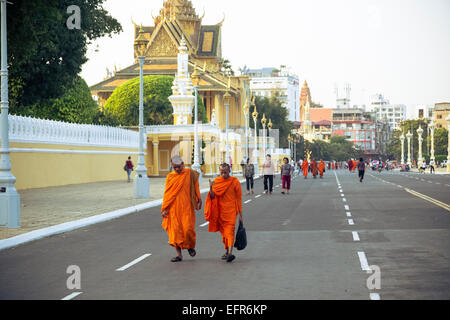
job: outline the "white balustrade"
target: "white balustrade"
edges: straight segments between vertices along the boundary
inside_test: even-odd
[[[135,131],[112,127],[84,124],[76,124],[44,119],[39,119],[14,115],[8,115],[9,125],[9,138],[11,142],[23,142],[53,144],[63,144],[89,146],[111,147],[130,148],[138,148],[139,138],[139,133]]]

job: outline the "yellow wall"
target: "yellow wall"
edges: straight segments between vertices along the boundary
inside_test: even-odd
[[[129,154],[76,154],[54,153],[32,152],[16,152],[12,151],[10,155],[11,159],[12,171],[17,180],[15,186],[17,190],[74,184],[88,183],[93,182],[123,180],[127,179],[127,175],[123,168],[129,155],[136,169],[138,156]],[[61,150],[78,150],[101,151],[128,152],[137,152],[137,149],[108,148],[79,146],[58,145],[23,143],[11,143],[10,148],[56,149]],[[131,176],[134,177],[134,170]]]

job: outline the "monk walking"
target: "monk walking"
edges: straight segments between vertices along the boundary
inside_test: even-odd
[[[323,174],[325,170],[325,166],[326,166],[323,160],[324,159],[320,159],[320,161],[318,165],[318,169],[320,176],[321,180],[323,178]]]
[[[312,174],[314,179],[316,179],[318,172],[318,167],[317,163],[314,158],[313,158],[310,165],[311,171]]]
[[[309,164],[306,158],[302,163],[302,166],[301,167],[303,171],[304,179],[307,179],[308,170],[309,168]]]
[[[205,218],[209,223],[208,232],[215,232],[220,231],[226,252],[221,258],[229,262],[233,261],[236,257],[232,254],[232,250],[234,243],[236,219],[239,213],[239,221],[242,222],[242,197],[241,184],[237,178],[230,176],[230,168],[228,164],[224,163],[220,167],[220,176],[213,181],[210,181],[210,189],[205,204]]]
[[[352,165],[353,163],[352,167],[352,171],[355,172],[357,164],[355,159],[352,159]]]
[[[172,157],[172,166],[174,171],[169,174],[166,179],[161,211],[163,219],[162,225],[163,229],[167,231],[169,238],[169,244],[175,248],[178,255],[170,260],[176,262],[182,261],[182,250],[187,249],[190,256],[194,257],[196,254],[195,247],[196,243],[195,222],[195,210],[201,210],[202,202],[199,187],[199,172],[184,167],[182,159],[178,156]]]

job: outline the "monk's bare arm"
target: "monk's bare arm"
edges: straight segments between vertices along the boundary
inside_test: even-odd
[[[215,196],[213,190],[214,181],[209,180],[210,186],[210,192],[209,192],[211,200],[212,198],[213,200]]]

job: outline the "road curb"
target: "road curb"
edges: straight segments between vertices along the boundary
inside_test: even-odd
[[[138,205],[101,214],[52,226],[35,230],[19,235],[13,237],[0,240],[0,251],[6,249],[10,248],[29,242],[71,231],[88,226],[112,220],[127,215],[145,210],[162,205],[163,199],[159,199],[144,203]],[[209,188],[200,189],[200,193],[205,193],[209,191]],[[239,181],[241,184],[247,180],[243,179]]]

